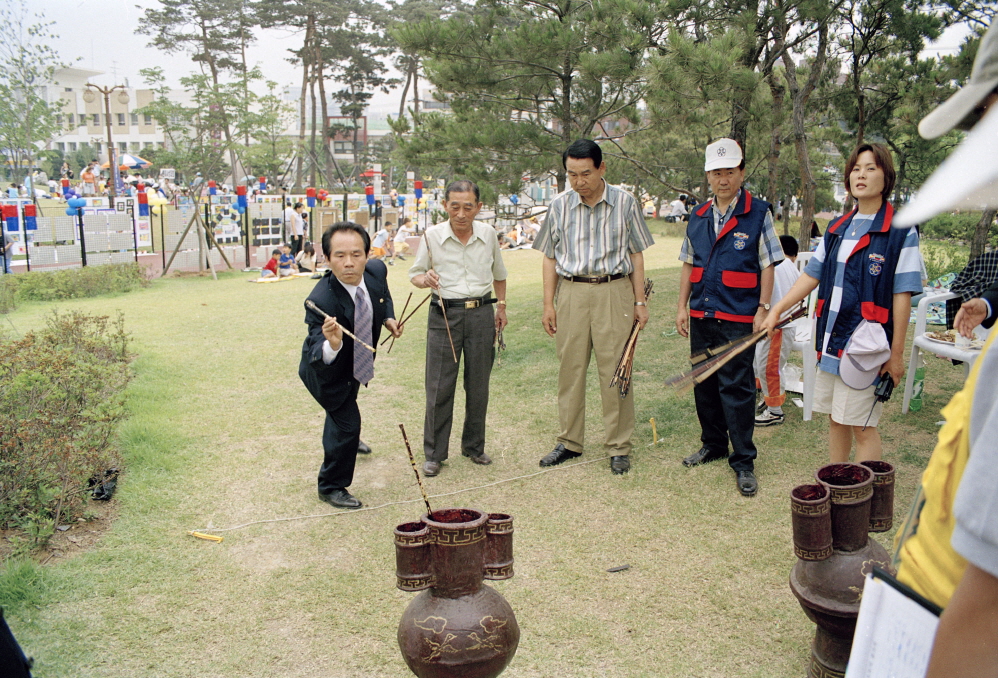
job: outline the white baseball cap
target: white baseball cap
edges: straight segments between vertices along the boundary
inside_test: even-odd
[[[723,138],[707,146],[705,154],[705,171],[709,172],[713,170],[718,169],[738,167],[741,163],[743,159],[742,149],[735,140],[728,138]]]
[[[861,391],[871,386],[876,379],[882,365],[887,362],[891,355],[891,350],[882,324],[863,320],[855,329],[841,357],[839,365],[839,374],[846,385]]]
[[[998,30],[993,25],[982,37],[973,66],[970,80],[946,101],[922,119],[918,128],[921,136],[927,139],[934,139],[957,127],[968,130],[978,119],[971,115],[975,109],[998,84]]]

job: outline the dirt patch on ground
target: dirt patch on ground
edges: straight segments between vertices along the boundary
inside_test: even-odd
[[[40,563],[61,562],[74,557],[92,548],[113,524],[119,513],[119,509],[116,500],[106,501],[92,501],[88,507],[89,520],[79,519],[74,523],[62,523],[55,533],[44,547],[31,553],[31,557]],[[7,529],[0,531],[0,561],[6,560],[14,551],[20,539],[25,539],[19,531]]]

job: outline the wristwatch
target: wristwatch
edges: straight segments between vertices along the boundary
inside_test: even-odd
[[[771,305],[768,303],[759,303],[758,306],[763,309],[767,311],[771,310]]]
[[[495,303],[497,303],[497,306],[504,307],[507,305],[506,301],[504,300],[499,300]]]
[[[647,306],[647,303],[645,302],[634,302],[634,306]]]

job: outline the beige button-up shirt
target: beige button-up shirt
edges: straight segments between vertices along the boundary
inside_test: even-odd
[[[477,221],[473,222],[473,233],[465,246],[454,234],[448,220],[427,229],[414,263],[409,272],[410,280],[433,269],[440,278],[440,295],[448,300],[489,296],[494,282],[505,280],[507,276],[495,230],[487,224]]]

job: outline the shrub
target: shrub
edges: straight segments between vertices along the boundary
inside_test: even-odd
[[[130,378],[128,343],[121,316],[111,323],[107,316],[91,316],[78,312],[61,315],[54,313],[43,330],[28,334],[22,339],[0,343],[0,455],[0,524],[19,529],[32,548],[45,542],[59,522],[72,520],[82,515],[90,478],[120,464],[115,438],[118,424],[125,416],[123,389]]]
[[[35,271],[0,277],[0,313],[10,312],[18,301],[47,301],[91,297],[103,294],[128,292],[139,286],[145,286],[149,284],[140,265],[133,263],[110,264],[52,271]]]
[[[969,241],[973,236],[974,230],[981,218],[981,212],[966,212],[958,214],[945,213],[928,220],[921,228],[921,232],[924,237],[941,240],[958,240]]]

